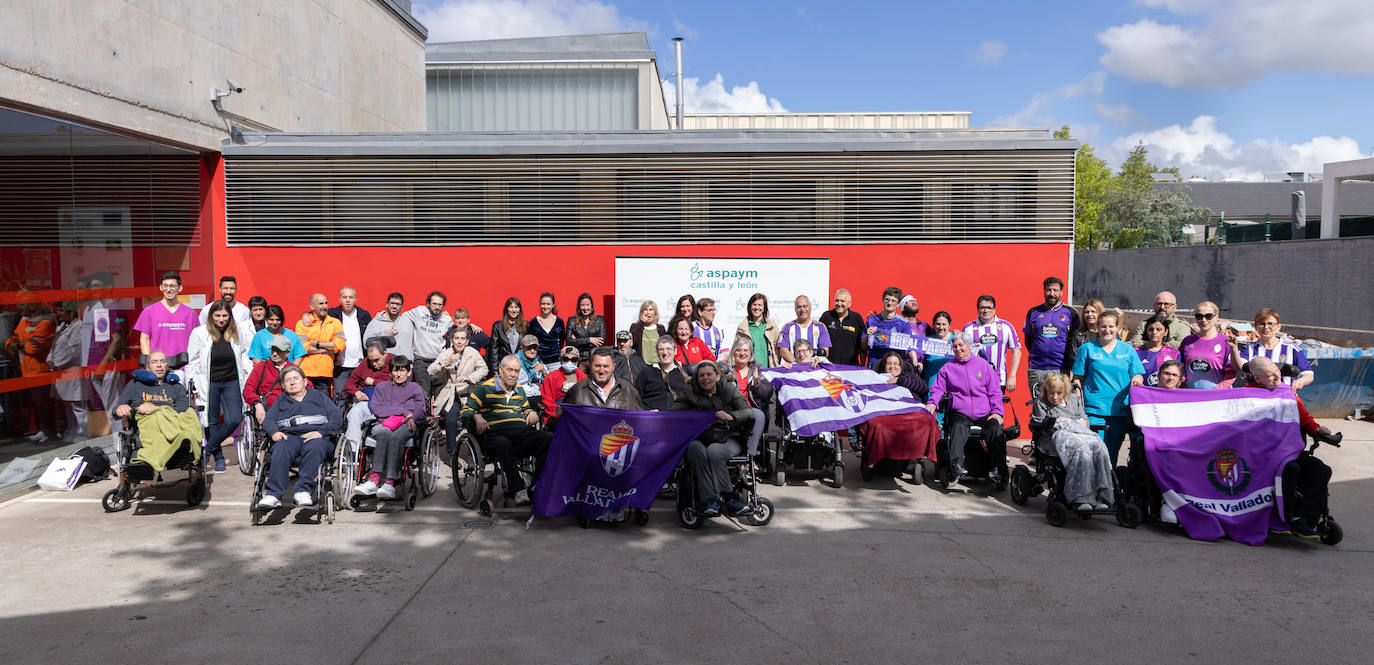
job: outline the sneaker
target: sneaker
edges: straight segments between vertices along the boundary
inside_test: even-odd
[[[531,505],[531,501],[528,489],[523,489],[516,492],[514,496],[514,504],[517,506]]]
[[[989,470],[988,475],[988,479],[993,482],[996,483],[1000,482],[1001,478],[1001,474],[999,468],[994,467]]]
[[[386,483],[376,489],[375,493],[378,499],[384,500],[388,500],[396,498],[397,492],[394,484]]]
[[[1269,533],[1272,535],[1280,535],[1285,536],[1292,535],[1292,530],[1285,528],[1270,528]]]
[[[1301,538],[1312,540],[1320,540],[1320,534],[1310,525],[1306,519],[1300,516],[1296,516],[1288,521],[1288,526],[1290,527],[1292,534]]]
[[[377,494],[379,489],[376,483],[369,480],[355,486],[353,492],[355,495],[366,496],[372,496]]]
[[[1093,510],[1093,505],[1089,503],[1081,503],[1077,506],[1076,510],[1080,512],[1088,512]]]
[[[1111,509],[1110,505],[1106,503],[1097,503],[1092,507],[1096,510],[1101,511],[1106,511]]]
[[[313,498],[309,492],[299,491],[293,494],[293,499],[297,507],[310,507],[314,505]]]
[[[711,497],[705,505],[702,511],[702,515],[705,517],[713,517],[721,515],[720,511],[721,503],[719,497]]]
[[[274,509],[280,507],[281,503],[280,499],[272,495],[265,495],[258,500],[257,507],[260,509]]]
[[[726,510],[728,515],[732,517],[737,517],[749,514],[751,511],[750,507],[737,499],[731,499],[726,504]]]
[[[47,434],[40,430],[25,438],[30,442],[35,443],[44,443],[50,440]]]
[[[214,471],[217,473],[223,473],[226,469],[226,461],[223,453],[217,453],[214,457]]]
[[[953,475],[957,478],[961,478],[967,475],[968,473],[962,462],[956,462],[952,465],[952,469]]]

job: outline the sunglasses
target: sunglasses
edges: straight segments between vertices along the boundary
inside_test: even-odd
[[[1196,313],[1194,318],[1201,320],[1211,320],[1218,316],[1214,313]]]

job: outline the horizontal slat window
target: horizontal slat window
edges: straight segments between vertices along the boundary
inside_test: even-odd
[[[228,242],[231,246],[615,244],[952,242],[1069,242],[1073,234],[1073,151],[1029,151],[1025,152],[638,156],[612,157],[226,158]]]

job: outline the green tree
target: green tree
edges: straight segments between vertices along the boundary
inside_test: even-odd
[[[1095,248],[1097,242],[1101,242],[1104,230],[1101,221],[1101,215],[1112,180],[1112,173],[1105,160],[1096,156],[1092,147],[1083,143],[1076,154],[1075,174],[1076,182],[1075,205],[1075,249],[1088,249]],[[1053,133],[1056,139],[1071,139],[1069,127],[1065,125]]]

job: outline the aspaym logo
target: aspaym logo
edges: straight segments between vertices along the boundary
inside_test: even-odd
[[[694,263],[689,270],[689,277],[690,281],[695,282],[700,280],[703,274],[702,270],[699,263]]]
[[[600,443],[600,455],[602,459],[603,468],[609,476],[616,477],[622,474],[632,466],[640,443],[640,438],[636,436],[633,427],[623,420],[611,428],[610,432],[602,437]]]

